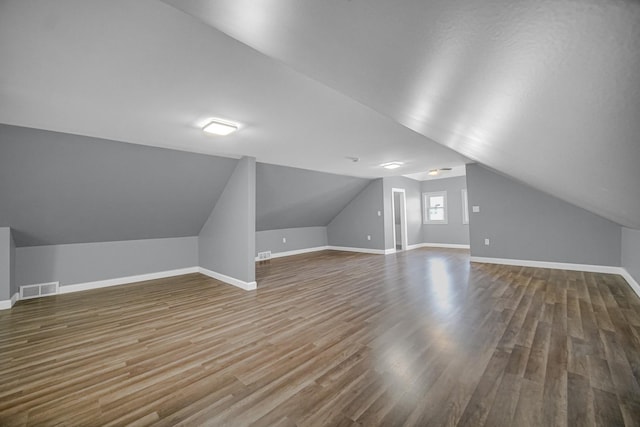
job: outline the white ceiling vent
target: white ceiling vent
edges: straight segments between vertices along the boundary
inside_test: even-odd
[[[57,294],[59,286],[59,282],[53,282],[49,283],[37,284],[30,285],[26,285],[20,286],[20,299],[28,299]]]

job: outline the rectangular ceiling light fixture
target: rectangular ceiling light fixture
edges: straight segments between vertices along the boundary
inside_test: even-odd
[[[219,119],[215,119],[210,121],[207,125],[203,127],[203,131],[211,134],[224,136],[232,133],[238,130],[238,125],[234,123],[225,121]]]
[[[395,169],[400,167],[405,163],[401,162],[395,161],[394,162],[390,162],[379,165],[387,169]]]

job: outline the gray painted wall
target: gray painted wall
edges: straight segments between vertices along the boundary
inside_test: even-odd
[[[255,282],[255,240],[256,208],[256,164],[254,158],[243,157],[238,163],[211,214],[199,234],[199,266],[246,282]]]
[[[622,228],[622,262],[621,264],[638,283],[640,283],[640,230],[636,230],[627,228]]]
[[[461,190],[467,187],[466,176],[447,178],[423,181],[421,184],[421,190],[423,193],[428,192],[443,191],[447,191],[447,200],[448,224],[423,224],[423,242],[430,243],[461,244],[469,245],[469,225],[462,223],[463,214],[462,211],[462,195]]]
[[[9,253],[10,257],[10,296],[12,296],[19,291],[19,289],[16,278],[17,267],[16,264],[17,260],[16,255],[16,247],[15,242],[13,236],[12,230],[10,229],[9,237],[10,251]]]
[[[182,237],[180,238],[169,238],[125,241],[25,247],[16,248],[16,280],[18,286],[23,285],[59,281],[61,286],[103,280],[198,266],[198,248],[197,237]]]
[[[327,227],[320,226],[318,227],[312,227],[294,228],[260,231],[256,232],[256,257],[258,252],[267,251],[274,253],[319,247],[328,245],[327,232]],[[287,240],[283,244],[283,238]]]
[[[0,300],[9,300],[11,296],[11,241],[11,230],[7,227],[2,227],[0,230]]]
[[[327,226],[327,236],[329,245],[373,249],[385,249],[384,236],[385,232],[384,227],[383,183],[383,179],[376,179],[361,191]],[[367,235],[371,235],[371,240],[367,240]],[[381,215],[377,216],[379,210]]]
[[[612,266],[619,266],[621,258],[621,227],[610,221],[563,201],[496,173],[478,164],[473,164],[466,167],[469,202],[469,206],[477,205],[481,208],[479,213],[470,213],[470,234],[471,254],[475,256]],[[490,238],[490,246],[484,246],[484,238]]]
[[[213,208],[236,164],[237,160],[60,133],[0,124],[0,226],[12,227],[17,247],[28,246],[191,236],[197,235]]]
[[[420,195],[420,182],[409,178],[399,176],[397,177],[387,177],[383,178],[384,198],[384,240],[386,249],[392,249],[395,247],[393,239],[393,231],[392,194],[392,189],[395,188],[405,189],[407,224],[407,236],[409,245],[417,244],[422,242],[422,229]]]
[[[256,197],[256,230],[261,231],[288,228],[296,228],[318,226],[326,226],[371,180],[365,179],[312,171],[302,169],[258,163],[256,167]]]

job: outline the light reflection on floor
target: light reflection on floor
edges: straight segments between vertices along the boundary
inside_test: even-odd
[[[454,294],[452,278],[448,270],[446,260],[439,258],[435,258],[427,260],[428,266],[429,278],[431,294],[434,298],[434,302],[438,310],[443,314],[449,314],[454,307],[453,300]]]
[[[416,378],[412,373],[421,370],[422,359],[416,350],[429,345],[446,359],[464,348],[463,335],[457,328],[460,315],[465,314],[461,309],[460,302],[465,299],[469,269],[461,271],[459,264],[457,272],[450,268],[452,261],[449,256],[436,256],[427,259],[422,266],[422,273],[420,282],[413,282],[412,292],[417,292],[415,296],[423,300],[425,305],[436,310],[425,310],[424,315],[427,321],[420,334],[397,339],[392,345],[379,355],[378,365],[377,369],[388,374],[388,380],[392,381],[394,386],[406,393],[412,394],[420,389],[421,385],[416,383]],[[389,277],[400,276],[406,273],[401,267],[389,273]]]

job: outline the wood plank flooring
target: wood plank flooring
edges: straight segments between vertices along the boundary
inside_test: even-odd
[[[273,260],[257,265],[258,291],[246,292],[198,274],[20,302],[10,311],[0,312],[0,425],[93,425],[372,426],[592,426],[640,425],[640,301],[620,276],[470,263],[467,251],[419,249],[386,256],[327,251]]]

